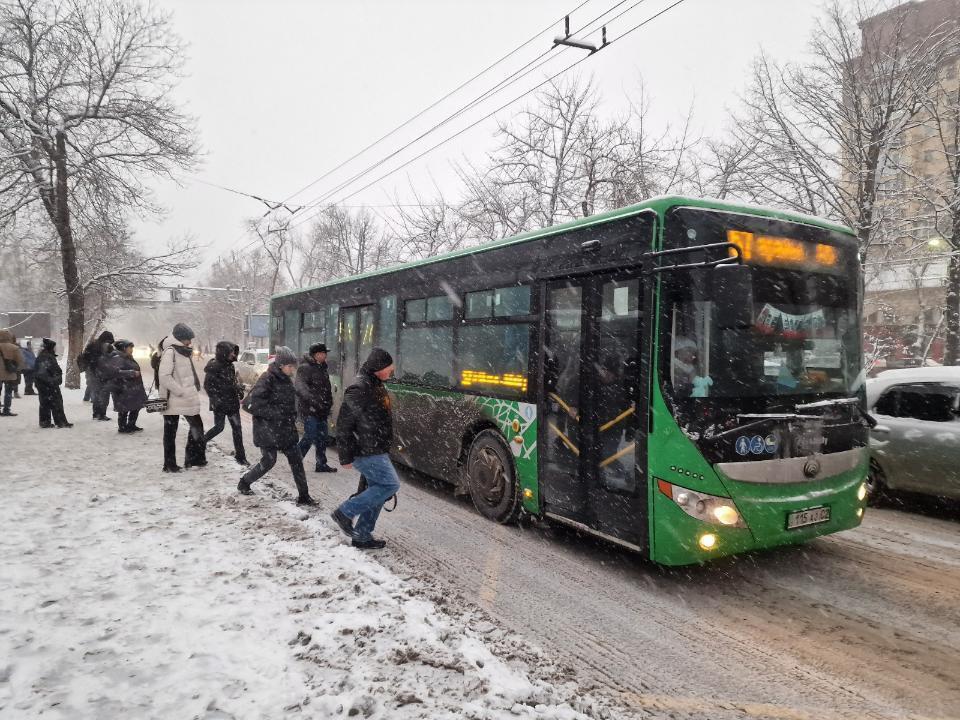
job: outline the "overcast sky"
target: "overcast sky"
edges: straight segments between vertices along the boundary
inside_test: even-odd
[[[174,28],[191,46],[179,98],[197,119],[205,158],[195,177],[271,199],[285,199],[578,6],[578,0],[391,1],[383,0],[157,0],[173,13]],[[761,46],[782,59],[800,58],[821,5],[819,0],[688,0],[618,42],[619,35],[671,4],[672,0],[645,0],[607,27],[612,46],[579,64],[573,72],[594,77],[612,112],[644,81],[657,123],[679,122],[693,101],[698,125],[704,133],[718,132],[723,123],[725,108],[735,103],[753,58]],[[182,189],[168,183],[158,186],[158,198],[170,211],[164,220],[138,226],[138,237],[150,246],[190,231],[207,246],[206,257],[249,243],[243,234],[243,220],[263,213],[262,204],[186,178]],[[404,143],[550,47],[560,24],[413,125],[337,173],[291,199],[291,205],[305,204]],[[479,156],[492,145],[493,118],[345,203],[383,205],[411,183],[428,193],[431,175],[446,185],[451,160]],[[451,124],[352,187],[358,188],[522,92],[585,53],[571,48],[522,83],[490,99],[457,124]],[[580,27],[614,5],[618,0],[590,0],[571,17],[572,28]],[[522,106],[522,101],[499,113],[502,120]],[[631,7],[637,0],[628,0],[610,15]]]

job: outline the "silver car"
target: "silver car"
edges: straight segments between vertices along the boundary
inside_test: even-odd
[[[943,497],[960,499],[960,366],[947,366],[891,370],[882,372],[867,382],[867,406],[877,423],[871,430],[871,466],[867,484],[868,496],[875,501],[880,500],[886,490],[902,490]]]
[[[244,386],[247,391],[251,389],[261,374],[266,371],[269,364],[269,350],[265,348],[258,349],[249,349],[241,351],[235,366],[239,382]]]

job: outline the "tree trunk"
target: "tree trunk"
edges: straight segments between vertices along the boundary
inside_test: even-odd
[[[68,346],[66,364],[65,387],[75,389],[80,387],[80,372],[75,360],[83,348],[85,312],[84,303],[84,292],[80,282],[75,246],[70,219],[67,173],[65,133],[59,130],[56,135],[56,154],[54,158],[56,177],[54,192],[54,216],[52,220],[60,240],[62,270],[65,283],[68,312]]]
[[[946,312],[946,337],[944,361],[944,365],[958,365],[960,358],[960,250],[954,248],[949,261],[945,314]],[[957,231],[955,223],[955,233]]]

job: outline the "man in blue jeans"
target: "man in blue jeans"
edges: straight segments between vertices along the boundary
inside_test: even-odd
[[[363,549],[380,549],[386,545],[386,541],[373,538],[372,533],[384,503],[400,489],[399,477],[388,455],[392,437],[392,420],[390,399],[383,382],[391,377],[394,367],[391,355],[381,348],[374,348],[363,365],[353,384],[346,389],[337,421],[337,438],[340,463],[345,468],[356,467],[367,481],[367,489],[343,503],[330,515],[343,531],[352,538],[352,546]],[[358,517],[355,528],[352,520]]]
[[[305,458],[311,447],[315,445],[315,472],[335,473],[336,469],[328,465],[326,451],[328,439],[328,417],[332,404],[332,391],[326,362],[327,348],[324,343],[315,343],[309,347],[308,352],[299,364],[294,382],[297,398],[298,413],[304,427],[304,434],[298,445],[301,455]]]

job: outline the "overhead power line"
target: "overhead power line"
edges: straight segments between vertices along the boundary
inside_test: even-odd
[[[384,157],[372,163],[365,168],[327,192],[305,203],[304,207],[312,208],[322,204],[331,197],[395,157],[410,147],[489,98],[499,93],[537,70],[551,60],[551,58],[538,62],[552,51],[557,45],[553,45],[547,50],[483,93],[455,111],[420,135]],[[620,1],[579,28],[575,33],[582,33],[629,0]],[[632,5],[607,22],[614,21],[647,0],[636,0]],[[562,47],[555,57],[567,50],[567,47]],[[588,32],[588,35],[597,31],[595,29]],[[536,89],[525,91],[524,95]],[[537,62],[533,68],[529,67]]]
[[[508,59],[541,36],[551,30],[556,24],[565,18],[562,16],[500,58],[489,65],[411,117],[336,166],[287,197],[280,202],[281,206],[304,191],[315,185],[408,125],[494,68]],[[263,201],[261,198],[210,183],[205,183],[215,187]],[[271,208],[253,222],[255,229],[275,208]],[[583,0],[566,15],[567,16],[584,7],[591,0]],[[249,231],[245,229],[230,245],[234,245]],[[258,241],[254,240],[246,245],[240,252],[244,252]],[[304,208],[298,206],[298,211]]]
[[[368,189],[412,163],[416,161],[484,121],[588,59],[596,53],[592,53],[579,59],[532,88],[517,96],[470,124],[407,161],[340,199],[340,202],[347,200]],[[609,47],[639,29],[686,1],[687,0],[674,0],[676,1],[631,28],[616,38],[608,42],[605,47]],[[291,230],[315,218],[322,212],[322,208],[318,211],[304,216],[290,227]],[[312,208],[316,204],[308,203],[305,207]],[[337,204],[333,202],[327,204]]]

